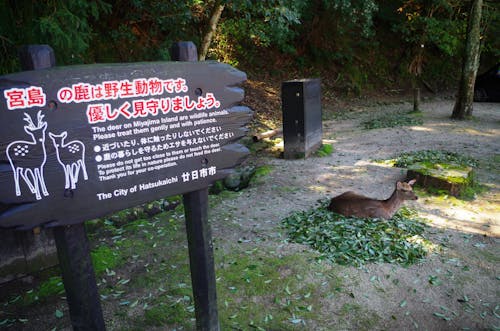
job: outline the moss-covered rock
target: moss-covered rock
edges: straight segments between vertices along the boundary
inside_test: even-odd
[[[423,162],[418,162],[408,166],[407,178],[417,178],[417,184],[429,190],[433,190],[438,191],[443,190],[447,191],[451,195],[458,197],[462,196],[467,189],[474,184],[474,176],[473,169],[468,166],[462,166],[454,164]]]

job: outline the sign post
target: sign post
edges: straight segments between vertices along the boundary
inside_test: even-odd
[[[214,265],[213,246],[212,238],[210,228],[208,221],[208,188],[204,188],[199,190],[187,193],[183,195],[183,201],[185,210],[186,228],[189,252],[191,276],[195,306],[197,330],[206,330],[215,331],[219,329],[216,289],[216,281]],[[180,42],[173,45],[171,51],[173,60],[178,61],[197,61],[198,57],[196,46],[191,42]]]
[[[228,65],[210,61],[204,62],[183,62],[109,64],[57,67],[0,76],[0,194],[0,227],[22,230],[40,226],[53,227],[74,330],[102,330],[104,325],[83,222],[143,203],[177,194],[183,194],[186,207],[186,223],[198,330],[218,330],[213,251],[207,216],[208,187],[211,183],[228,175],[248,154],[248,149],[235,142],[248,132],[244,125],[252,118],[251,109],[237,105],[243,98],[243,90],[237,86],[246,80],[246,75]]]
[[[56,244],[60,267],[70,314],[71,322],[74,330],[89,331],[97,331],[106,330],[96,282],[95,275],[91,259],[89,243],[83,223],[64,226],[56,226],[53,231]]]
[[[190,262],[191,276],[195,308],[197,330],[219,330],[216,288],[216,280],[214,266],[213,245],[211,233],[208,221],[208,188],[184,194],[183,199],[186,216],[186,225]]]

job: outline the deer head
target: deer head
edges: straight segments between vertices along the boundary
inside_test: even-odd
[[[49,132],[49,136],[53,142],[54,146],[57,148],[62,146],[64,141],[67,136],[67,131],[64,131],[58,135],[51,132]]]
[[[407,182],[397,182],[396,187],[396,189],[400,196],[404,200],[417,200],[418,198],[416,195],[413,191],[413,186],[416,182],[416,179],[413,179]]]
[[[37,114],[37,123],[35,124],[30,116],[26,113],[24,113],[24,120],[28,123],[24,127],[25,132],[32,136],[35,131],[41,130],[44,132],[47,127],[47,122],[44,122],[43,119],[45,115],[42,114],[40,109]],[[43,139],[39,138],[40,142],[41,141]]]

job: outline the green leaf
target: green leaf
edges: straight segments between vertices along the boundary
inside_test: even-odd
[[[55,317],[58,318],[62,318],[64,315],[64,313],[58,309],[56,309],[55,313]]]
[[[445,320],[448,321],[452,320],[452,318],[448,317],[443,314],[436,312],[434,312],[433,315],[440,318]]]
[[[337,264],[359,266],[366,262],[378,262],[399,263],[405,265],[409,265],[417,262],[424,258],[433,247],[433,244],[421,236],[426,228],[425,222],[417,217],[416,212],[403,208],[390,220],[382,222],[375,220],[350,217],[346,217],[333,213],[327,209],[329,201],[324,199],[317,208],[293,214],[282,221],[283,226],[286,230],[291,241],[301,244],[307,244],[321,253],[321,259],[326,258]],[[370,280],[372,282],[379,278],[372,276]]]

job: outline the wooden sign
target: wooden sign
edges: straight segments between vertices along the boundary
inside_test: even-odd
[[[237,105],[243,98],[243,90],[237,86],[246,80],[246,74],[227,65],[215,62],[160,62],[156,63],[115,64],[61,67],[0,76],[0,227],[30,228],[41,225],[56,226],[74,224],[162,197],[196,191],[223,177],[248,154],[248,150],[235,142],[247,132],[244,126],[251,118],[251,109]]]

